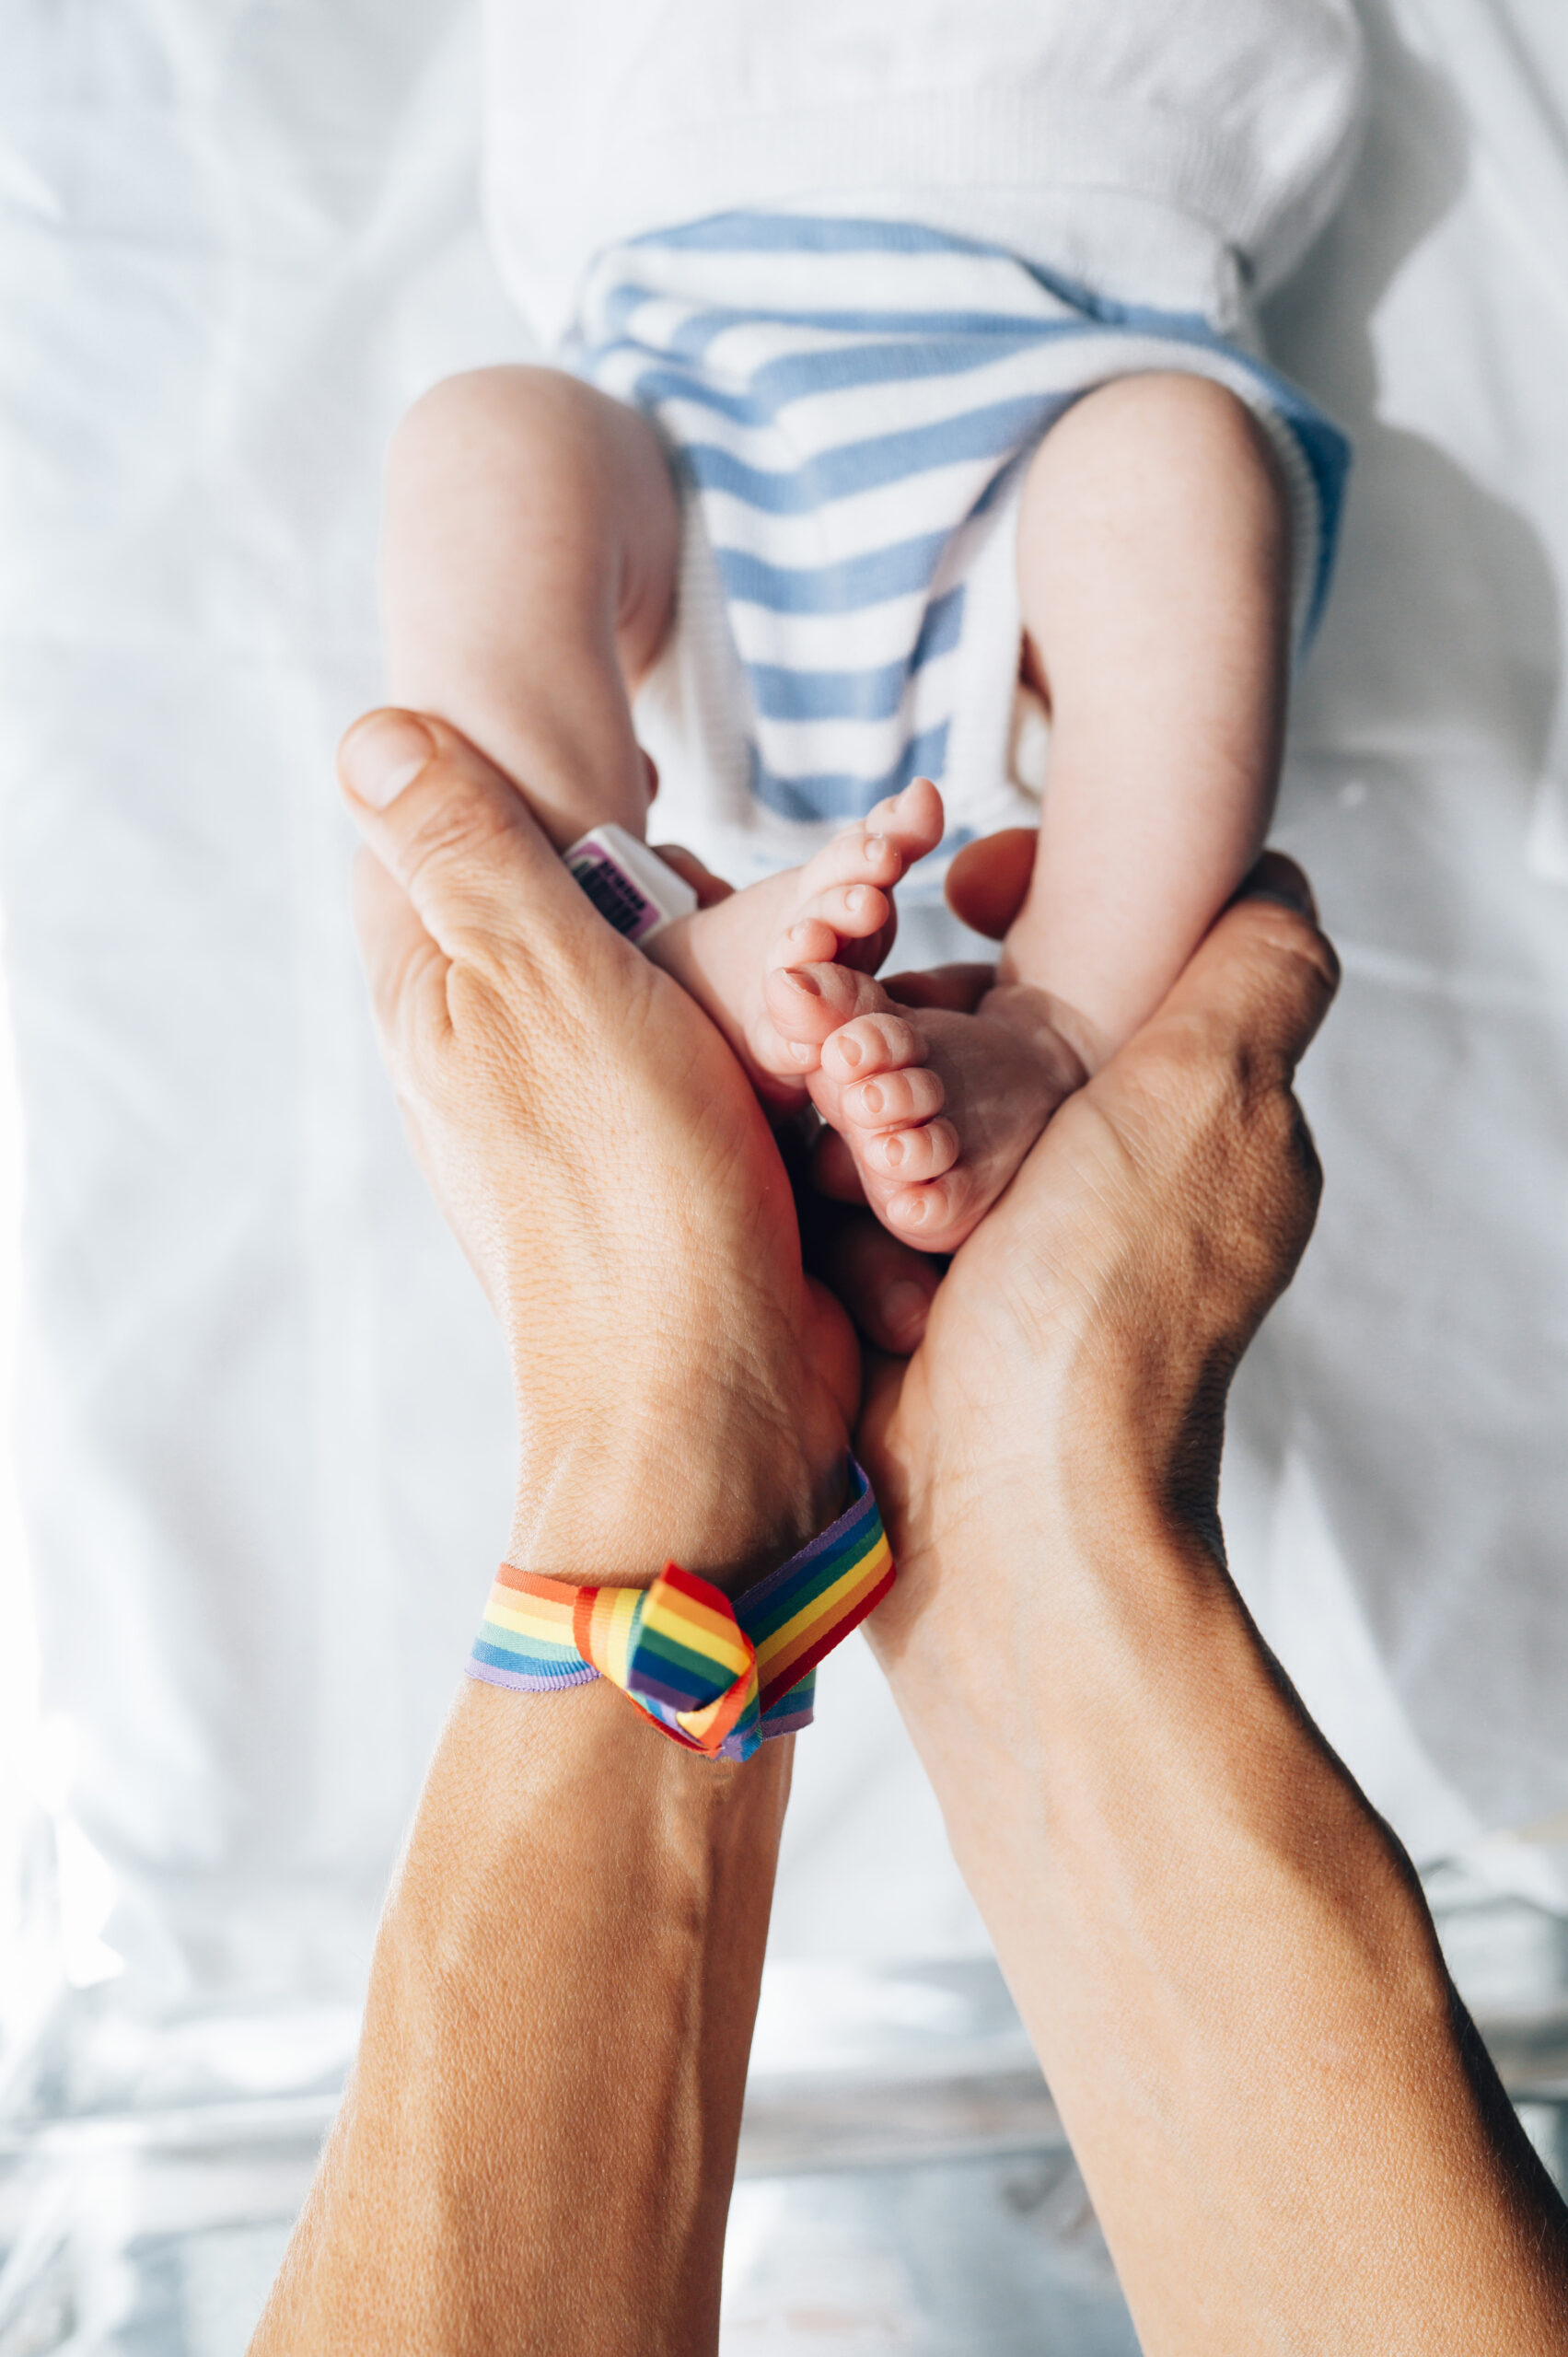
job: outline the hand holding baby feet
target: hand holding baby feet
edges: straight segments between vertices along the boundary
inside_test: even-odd
[[[854,971],[873,971],[892,943],[896,922],[890,893],[910,867],[940,841],[944,821],[941,796],[930,780],[919,779],[835,837],[806,865],[729,895],[666,927],[649,945],[649,955],[688,990],[726,1034],[767,1104],[779,1109],[805,1100],[805,1074],[816,1052],[779,1030],[772,1017],[768,986],[771,974],[786,967],[824,960]]]
[[[889,1231],[924,1250],[948,1253],[958,1247],[1001,1194],[1058,1106],[1087,1075],[1059,1027],[1048,995],[1025,984],[987,987],[985,969],[952,969],[944,976],[910,976],[886,987],[840,963],[797,967],[771,978],[770,1001],[777,1028],[816,1056],[809,1094],[835,1134],[819,1153],[818,1180],[830,1194],[862,1193]]]

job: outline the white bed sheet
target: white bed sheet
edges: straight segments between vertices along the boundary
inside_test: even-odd
[[[346,833],[329,780],[335,735],[378,691],[372,576],[380,449],[405,401],[448,370],[528,349],[486,263],[476,215],[477,43],[472,11],[440,0],[0,0],[0,886],[29,1147],[20,1449],[53,1759],[70,1758],[65,1857],[100,1859],[127,2014],[279,2004],[352,2008],[384,1878],[505,1528],[511,1452],[505,1376],[485,1310],[410,1167],[369,1036],[345,913]],[[1343,215],[1268,321],[1277,357],[1352,430],[1359,452],[1337,598],[1299,699],[1278,839],[1307,862],[1346,958],[1346,990],[1303,1080],[1330,1178],[1318,1238],[1238,1382],[1225,1499],[1237,1573],[1313,1709],[1422,1859],[1465,1852],[1498,1880],[1568,1902],[1568,735],[1558,725],[1568,559],[1567,25],[1555,0],[1376,0],[1375,119]],[[912,1754],[862,1648],[824,1672],[819,1726],[800,1747],[774,1952],[805,1956],[958,1953],[983,1943]],[[156,2066],[122,2035],[110,2074]]]

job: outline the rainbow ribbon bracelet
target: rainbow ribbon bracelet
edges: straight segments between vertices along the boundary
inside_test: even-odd
[[[796,1731],[812,1722],[816,1666],[867,1616],[894,1582],[894,1564],[875,1497],[864,1470],[851,1458],[852,1503],[825,1532],[733,1602],[708,1582],[670,1563],[649,1588],[577,1586],[501,1565],[467,1667],[470,1677],[532,1693],[565,1688],[603,1677],[620,1688],[675,1741],[712,1757],[745,1760],[764,1738]]]

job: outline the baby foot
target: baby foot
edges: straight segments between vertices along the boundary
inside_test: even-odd
[[[984,991],[970,1012],[930,1002],[944,995],[938,976],[903,978],[918,1005],[841,963],[792,968],[770,977],[769,998],[776,1028],[816,1062],[808,1092],[835,1133],[840,1158],[824,1150],[818,1175],[827,1192],[848,1192],[856,1178],[873,1210],[891,1232],[925,1251],[951,1253],[972,1231],[1007,1184],[1060,1103],[1087,1077],[1081,1061],[1057,1027],[1050,996],[1028,985],[1009,983]]]
[[[805,1068],[817,1058],[777,1029],[765,986],[775,969],[817,961],[833,961],[847,970],[873,970],[891,945],[895,922],[890,894],[909,867],[939,842],[945,822],[940,795],[930,780],[917,779],[900,795],[878,805],[865,820],[842,831],[805,865],[736,892],[667,926],[649,945],[649,955],[684,986],[725,1032],[766,1102],[781,1109],[805,1100]]]

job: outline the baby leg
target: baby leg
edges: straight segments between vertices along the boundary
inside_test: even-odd
[[[630,698],[656,654],[669,618],[680,542],[679,507],[657,436],[643,415],[555,370],[505,366],[448,380],[414,405],[393,441],[387,491],[382,591],[390,692],[401,704],[436,714],[458,727],[515,781],[559,849],[603,820],[643,835],[653,777],[633,733]],[[650,950],[721,1024],[764,1092],[782,1104],[805,1096],[798,1061],[769,1022],[762,987],[771,961],[804,956],[876,961],[890,935],[889,888],[941,836],[941,800],[921,781],[799,869],[725,899],[665,929]]]
[[[1075,405],[1042,445],[1027,481],[1017,554],[1030,659],[1052,707],[1051,769],[1037,855],[1025,903],[1007,932],[997,987],[967,1013],[875,999],[856,978],[779,973],[769,987],[776,1027],[815,1056],[810,1092],[849,1152],[866,1196],[889,1227],[930,1249],[954,1249],[1006,1184],[1075,1074],[1093,1073],[1153,1011],[1258,854],[1277,779],[1288,662],[1290,517],[1273,458],[1249,412],[1224,389],[1191,377],[1145,377],[1106,387]],[[1016,864],[1014,845],[977,844],[956,859],[947,888],[955,908],[976,923]]]
[[[1276,459],[1249,411],[1225,388],[1194,376],[1152,375],[1112,382],[1075,404],[1041,445],[1026,481],[1017,560],[1026,632],[1052,715],[1050,770],[1031,888],[1004,947],[1003,976],[1049,993],[1091,1073],[1152,1013],[1260,851],[1276,792],[1288,679],[1291,518]]]
[[[525,791],[540,823],[562,850],[593,824],[611,819],[642,835],[652,780],[632,728],[630,695],[656,654],[670,612],[679,540],[679,508],[659,441],[645,417],[560,371],[511,366],[447,379],[416,403],[395,435],[388,467],[381,581],[389,692],[398,702],[437,714],[463,732]]]

